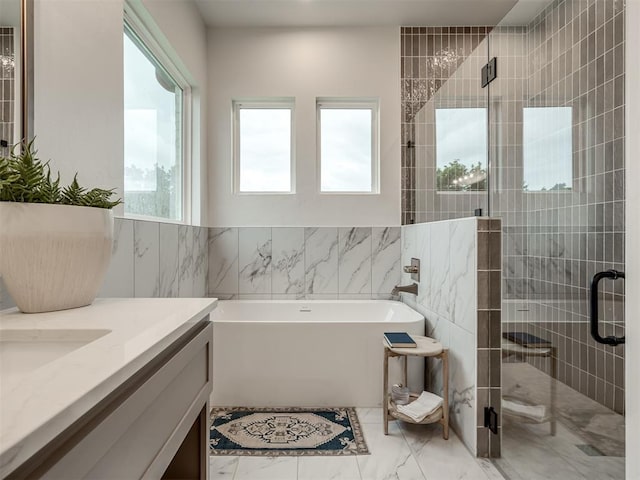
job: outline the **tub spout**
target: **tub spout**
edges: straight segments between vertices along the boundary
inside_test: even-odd
[[[395,286],[392,291],[391,294],[393,295],[397,295],[401,292],[409,293],[415,295],[419,294],[418,293],[418,284],[414,282],[410,285],[400,286]]]

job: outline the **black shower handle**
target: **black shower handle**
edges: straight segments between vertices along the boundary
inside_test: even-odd
[[[615,346],[625,343],[625,337],[620,337],[612,336],[602,337],[599,332],[598,303],[598,283],[604,278],[609,278],[615,280],[619,278],[625,278],[624,272],[620,272],[612,269],[607,271],[599,272],[594,275],[591,282],[590,293],[590,319],[591,335],[595,341],[603,344]]]

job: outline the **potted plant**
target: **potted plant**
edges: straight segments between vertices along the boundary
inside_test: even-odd
[[[84,306],[92,303],[101,285],[110,260],[113,240],[113,207],[121,203],[120,199],[111,201],[114,191],[97,188],[87,190],[79,185],[76,174],[71,184],[65,187],[60,185],[60,175],[52,179],[49,163],[38,160],[32,141],[13,148],[9,157],[0,157],[0,273],[10,294],[22,312],[30,313],[60,310]]]

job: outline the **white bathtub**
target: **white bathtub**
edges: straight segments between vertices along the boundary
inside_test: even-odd
[[[382,400],[383,353],[382,338],[384,331],[405,331],[411,334],[424,335],[425,325],[423,316],[400,302],[386,301],[242,301],[221,301],[211,315],[213,322],[213,384],[212,405],[219,406],[351,406],[368,407],[381,406]],[[419,359],[411,359],[409,366],[409,385],[418,391],[423,389],[424,362]],[[391,360],[390,379],[392,384],[400,381],[400,361]]]

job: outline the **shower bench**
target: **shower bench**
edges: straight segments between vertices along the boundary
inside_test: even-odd
[[[550,358],[550,374],[549,414],[540,419],[533,419],[525,416],[510,412],[503,408],[502,414],[507,415],[517,421],[525,423],[549,423],[551,437],[556,435],[556,407],[558,366],[556,347],[552,345],[538,346],[534,344],[522,344],[516,343],[506,338],[502,338],[502,356],[503,360],[512,357],[521,361],[526,361],[530,357]]]

